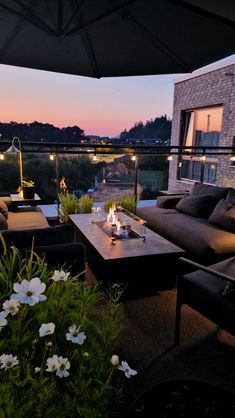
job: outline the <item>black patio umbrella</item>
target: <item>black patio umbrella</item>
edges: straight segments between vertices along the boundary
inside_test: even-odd
[[[212,0],[0,0],[0,63],[11,65],[98,78],[102,77],[181,73],[190,72],[200,67],[235,53],[235,0],[218,1]]]

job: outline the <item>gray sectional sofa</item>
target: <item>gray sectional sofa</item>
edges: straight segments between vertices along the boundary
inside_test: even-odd
[[[208,185],[201,183],[195,183],[190,193],[183,196],[167,196],[157,197],[156,206],[151,206],[141,207],[137,209],[137,215],[147,221],[147,226],[186,251],[186,256],[205,265],[209,265],[235,255],[235,189]]]

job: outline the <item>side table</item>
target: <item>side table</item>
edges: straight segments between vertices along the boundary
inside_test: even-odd
[[[10,196],[13,208],[16,209],[18,208],[18,206],[28,205],[31,206],[37,206],[37,205],[41,200],[41,198],[36,194],[34,195],[34,199],[26,199],[20,196],[18,195],[20,194],[10,194]]]

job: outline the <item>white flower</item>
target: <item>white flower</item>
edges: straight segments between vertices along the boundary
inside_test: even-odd
[[[66,370],[70,369],[70,361],[69,363],[68,358],[63,358],[61,355],[58,359],[59,365],[58,370],[57,368],[56,375],[61,378],[69,376],[69,372]]]
[[[40,338],[41,337],[43,337],[50,334],[53,334],[55,329],[55,324],[53,323],[43,323],[40,328],[39,331]]]
[[[35,367],[35,373],[39,373],[41,370],[41,368],[39,367]]]
[[[17,314],[20,308],[20,302],[17,300],[6,300],[3,304],[3,308],[7,315],[10,314],[13,316]]]
[[[80,327],[76,327],[76,325],[75,324],[70,327],[69,328],[70,333],[66,333],[66,338],[67,340],[80,345],[84,345],[83,344],[86,338],[86,334],[85,336],[84,332],[79,332]]]
[[[0,312],[0,332],[3,326],[4,328],[5,324],[6,326],[8,322],[7,319],[4,319],[7,317],[7,313],[5,311],[1,311],[3,312]]]
[[[47,359],[47,364],[48,368],[45,371],[52,372],[56,371],[56,375],[61,378],[69,376],[69,372],[66,370],[70,369],[70,363],[68,360],[68,358],[63,358],[62,356],[58,357],[57,355],[53,355],[53,357]]]
[[[125,376],[128,378],[137,374],[137,371],[130,368],[127,362],[126,361],[122,361],[120,365],[117,368],[125,373]]]
[[[89,353],[88,352],[84,352],[83,355],[83,357],[87,359],[89,357]]]
[[[61,270],[55,270],[53,275],[51,279],[56,282],[61,281],[67,281],[67,280],[70,275],[70,273],[68,272],[66,273],[65,271]]]
[[[49,348],[50,347],[52,346],[52,342],[51,341],[46,344]]]
[[[20,283],[15,283],[13,287],[13,288],[16,293],[12,294],[11,297],[12,300],[18,300],[20,303],[25,304],[29,304],[31,307],[40,301],[44,301],[48,298],[46,296],[41,294],[45,291],[46,287],[45,283],[41,282],[42,281],[38,278],[34,278],[29,281],[25,279]]]
[[[17,358],[17,356],[13,356],[12,354],[2,354],[0,357],[1,369],[8,369],[17,365],[18,365],[19,361]]]
[[[114,366],[118,366],[119,364],[119,356],[117,355],[112,355],[111,360],[112,365]]]
[[[53,372],[57,370],[59,366],[58,356],[57,355],[53,355],[53,356],[47,359],[47,363],[46,363],[48,367],[46,370],[46,371],[51,372]]]

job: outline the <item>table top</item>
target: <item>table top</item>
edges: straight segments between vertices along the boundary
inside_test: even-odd
[[[41,201],[41,198],[36,194],[34,194],[34,199],[26,199],[23,197],[22,197],[18,194],[10,194],[10,197],[12,202],[16,202],[20,203],[20,202],[24,203],[28,202]]]
[[[91,213],[93,214],[79,214],[69,215],[69,220],[99,253],[104,260],[146,256],[157,255],[175,254],[179,256],[184,254],[184,250],[167,240],[135,220],[131,218],[123,213],[117,213],[123,223],[130,225],[132,231],[133,231],[140,236],[137,238],[123,240],[117,239],[113,242],[112,238],[103,231],[95,222],[105,220],[105,214],[102,219],[102,214]],[[142,237],[145,232],[145,241]]]

